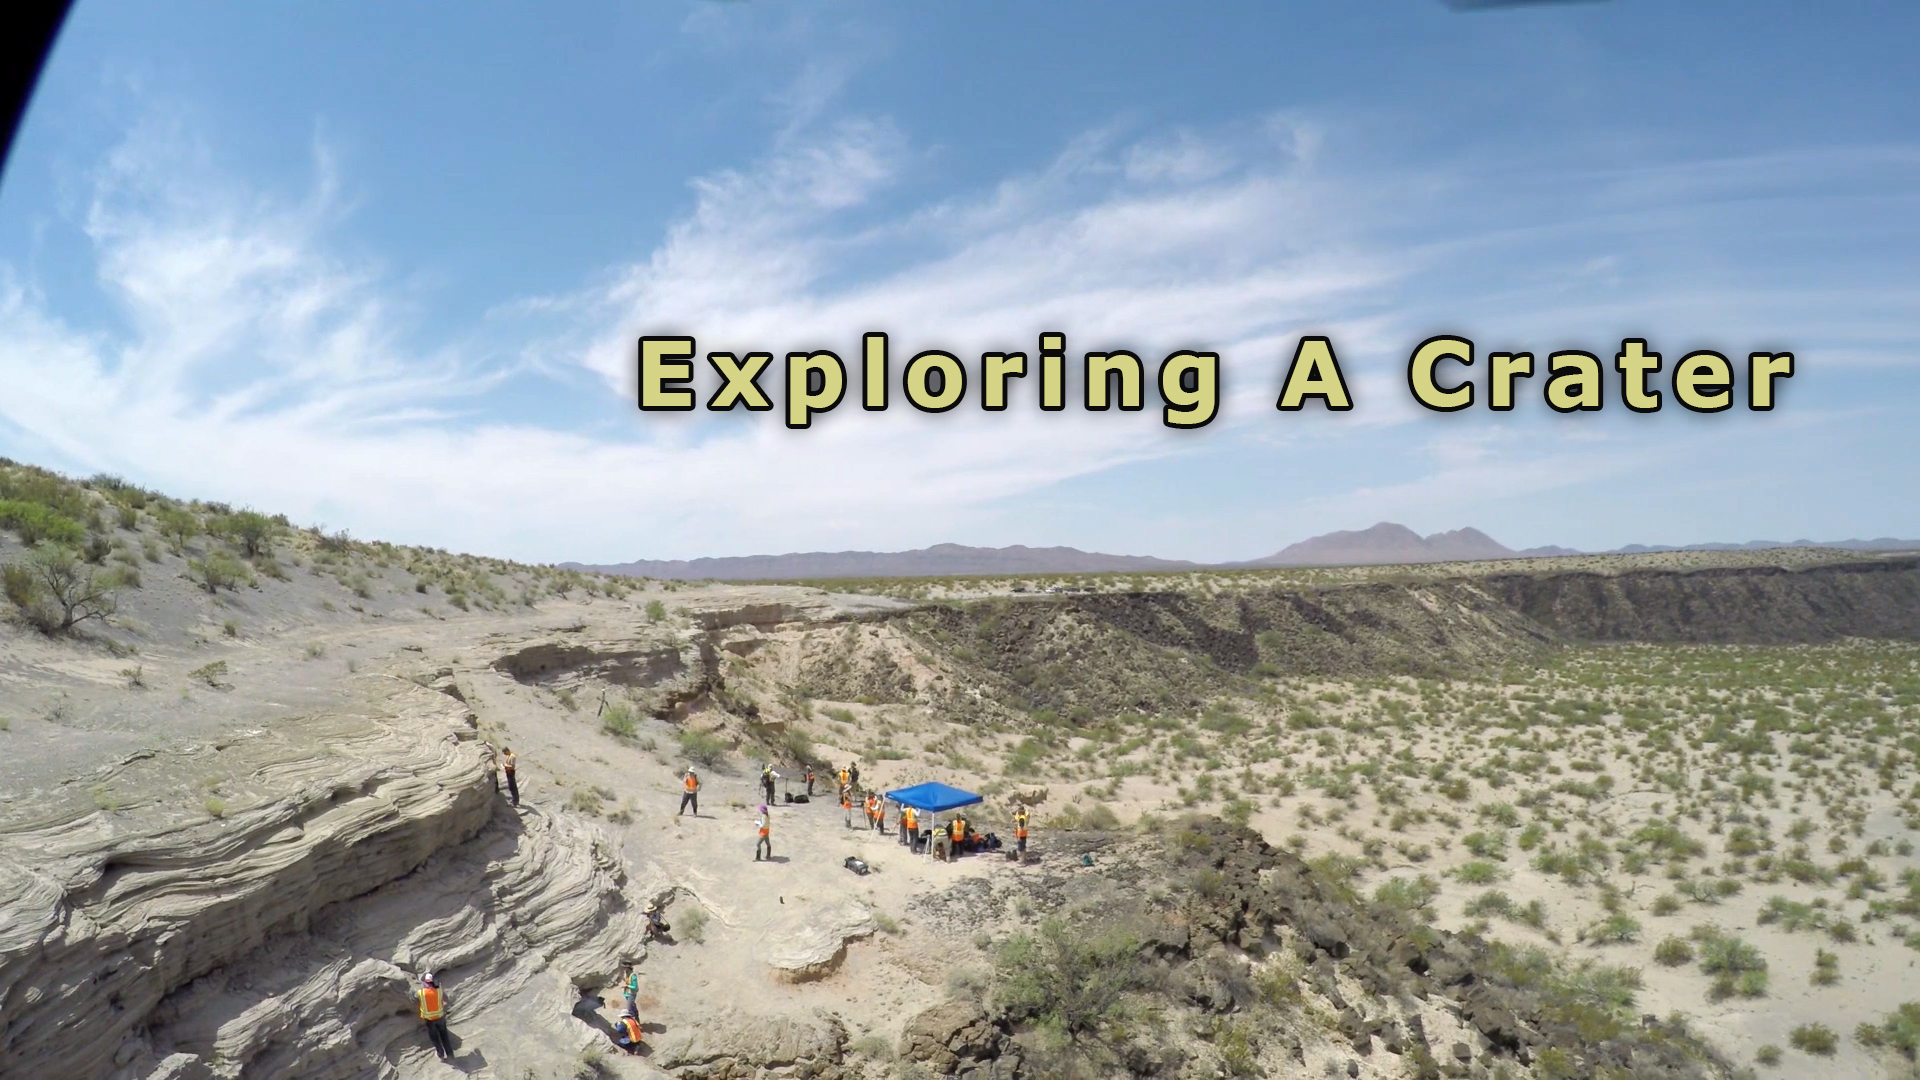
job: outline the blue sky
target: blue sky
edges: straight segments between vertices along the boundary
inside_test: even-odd
[[[1903,51],[1920,36],[1920,8],[1890,5],[1622,0],[1455,14],[1436,0],[1304,4],[792,4],[731,0],[635,5],[155,5],[79,0],[38,91],[0,187],[0,453],[78,473],[111,472],[172,492],[253,505],[365,535],[541,561],[608,561],[826,549],[1027,543],[1210,560],[1253,558],[1315,533],[1394,519],[1426,533],[1473,524],[1512,546],[1920,535],[1920,70]],[[1154,412],[1041,414],[1028,387],[1005,415],[966,405],[939,416],[841,407],[801,433],[767,415],[643,415],[633,406],[637,336],[689,332],[704,350],[857,349],[867,329],[892,334],[896,369],[916,350],[1033,349],[1040,329],[1065,331],[1071,360],[1087,349],[1214,349],[1223,356],[1223,414],[1202,431],[1168,432]],[[1671,363],[1692,349],[1794,351],[1799,365],[1773,413],[1627,413],[1610,374],[1602,413],[1559,416],[1525,382],[1514,413],[1428,414],[1409,400],[1404,365],[1413,346],[1434,333],[1465,334],[1487,350],[1617,352],[1621,337],[1642,336]],[[1272,409],[1295,340],[1330,334],[1356,395],[1351,413]]]

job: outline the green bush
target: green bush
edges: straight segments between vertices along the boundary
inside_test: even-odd
[[[1455,869],[1454,876],[1461,884],[1476,885],[1486,885],[1495,883],[1505,879],[1507,873],[1495,863],[1484,860],[1474,860],[1463,864]]]
[[[1490,915],[1509,916],[1514,912],[1515,907],[1511,897],[1501,890],[1490,890],[1468,901],[1464,908],[1464,914],[1471,919]]]
[[[648,600],[645,606],[646,617],[652,622],[662,622],[666,617],[666,611],[663,603],[659,599]]]
[[[184,553],[186,544],[202,532],[202,524],[198,516],[190,511],[178,506],[164,506],[155,515],[156,523],[162,535],[168,542],[175,555]]]
[[[1131,1019],[1125,997],[1145,985],[1150,975],[1140,956],[1139,940],[1121,929],[1070,926],[1065,920],[1051,916],[1035,932],[1016,933],[997,951],[995,1000],[1018,1021],[1030,1022],[1043,1033],[1054,1035],[1062,1051],[1104,1059],[1126,1042]]]
[[[1642,928],[1639,921],[1623,913],[1619,913],[1608,917],[1588,930],[1587,939],[1595,945],[1605,944],[1626,943],[1637,940]]]
[[[209,531],[216,531],[239,549],[243,556],[250,559],[269,553],[273,542],[282,532],[281,522],[251,509],[243,509],[215,520]]]
[[[188,566],[188,577],[210,593],[216,593],[220,588],[235,589],[241,583],[250,580],[251,576],[245,565],[224,552],[214,551],[203,558],[190,560]]]
[[[82,562],[69,548],[49,543],[4,568],[0,577],[7,598],[27,623],[46,635],[66,634],[82,623],[94,620],[105,622],[116,610],[116,592],[121,580],[117,572],[99,570]]]
[[[1375,891],[1374,904],[1380,907],[1410,913],[1417,913],[1428,907],[1441,890],[1439,884],[1430,875],[1422,874],[1415,878],[1394,878],[1380,884]]]
[[[1885,1016],[1879,1024],[1862,1023],[1856,1030],[1855,1036],[1862,1046],[1870,1048],[1890,1048],[1897,1051],[1910,1061],[1920,1058],[1920,1002],[1909,1002],[1902,1004]]]
[[[717,768],[724,760],[730,748],[725,741],[710,733],[694,731],[682,731],[677,738],[682,754],[696,764],[710,768]]]
[[[66,545],[79,545],[85,540],[85,530],[80,522],[57,512],[42,504],[14,499],[0,500],[0,527],[14,532],[24,546],[33,547],[45,541]]]
[[[633,739],[637,732],[637,716],[632,707],[622,702],[609,703],[601,717],[603,730],[614,737],[622,739]]]
[[[1676,936],[1670,936],[1663,939],[1655,948],[1654,957],[1656,962],[1669,967],[1681,966],[1690,963],[1694,958],[1694,951],[1690,943],[1684,938]]]
[[[1836,1034],[1832,1029],[1821,1023],[1812,1023],[1796,1027],[1789,1034],[1789,1041],[1792,1046],[1807,1053],[1822,1056],[1830,1056],[1835,1053],[1838,1041]]]

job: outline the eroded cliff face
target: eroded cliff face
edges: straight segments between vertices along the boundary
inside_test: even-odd
[[[1527,619],[1566,640],[1596,642],[1677,642],[1747,644],[1821,643],[1848,637],[1912,640],[1920,637],[1920,558],[1878,559],[1790,570],[1768,566],[1671,572],[1639,571],[1608,575],[1585,573],[1504,576],[1485,579],[1487,590]]]
[[[983,697],[1012,709],[1107,715],[1123,710],[1190,709],[1242,676],[1262,674],[1361,677],[1395,674],[1446,677],[1482,673],[1502,663],[1537,657],[1563,644],[1605,642],[1765,644],[1818,643],[1849,636],[1920,639],[1920,560],[1902,557],[1789,570],[1772,567],[1618,573],[1553,573],[1444,577],[1317,587],[1283,586],[1209,595],[1158,593],[1022,597],[875,616],[939,658],[956,676],[901,687],[874,674],[879,664],[851,648],[806,671],[827,696],[930,701],[964,716],[981,710]]]
[[[0,836],[0,1008],[6,1031],[0,1074],[27,1077],[99,1077],[143,1055],[139,1030],[172,990],[288,935],[305,933],[326,907],[401,877],[443,850],[472,838],[492,816],[493,780],[464,709],[445,696],[417,686],[402,696],[394,713],[381,717],[316,717],[185,750],[144,753],[102,772],[100,784],[47,809],[41,820]],[[272,785],[281,795],[228,818],[124,811],[201,773],[211,760]]]

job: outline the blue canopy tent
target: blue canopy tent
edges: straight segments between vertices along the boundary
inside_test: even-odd
[[[898,804],[912,807],[922,812],[939,814],[983,802],[981,795],[936,782],[929,782],[884,792],[886,798]]]

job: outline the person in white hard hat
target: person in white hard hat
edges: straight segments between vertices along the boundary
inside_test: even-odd
[[[694,768],[689,767],[685,772],[683,779],[684,793],[676,818],[687,812],[690,806],[694,816],[698,817],[698,794],[700,787],[700,780]]]
[[[420,988],[415,991],[418,1012],[438,1057],[443,1061],[451,1059],[453,1054],[450,1038],[444,1017],[446,1003],[443,991],[438,987],[433,972],[427,972],[422,975]]]

